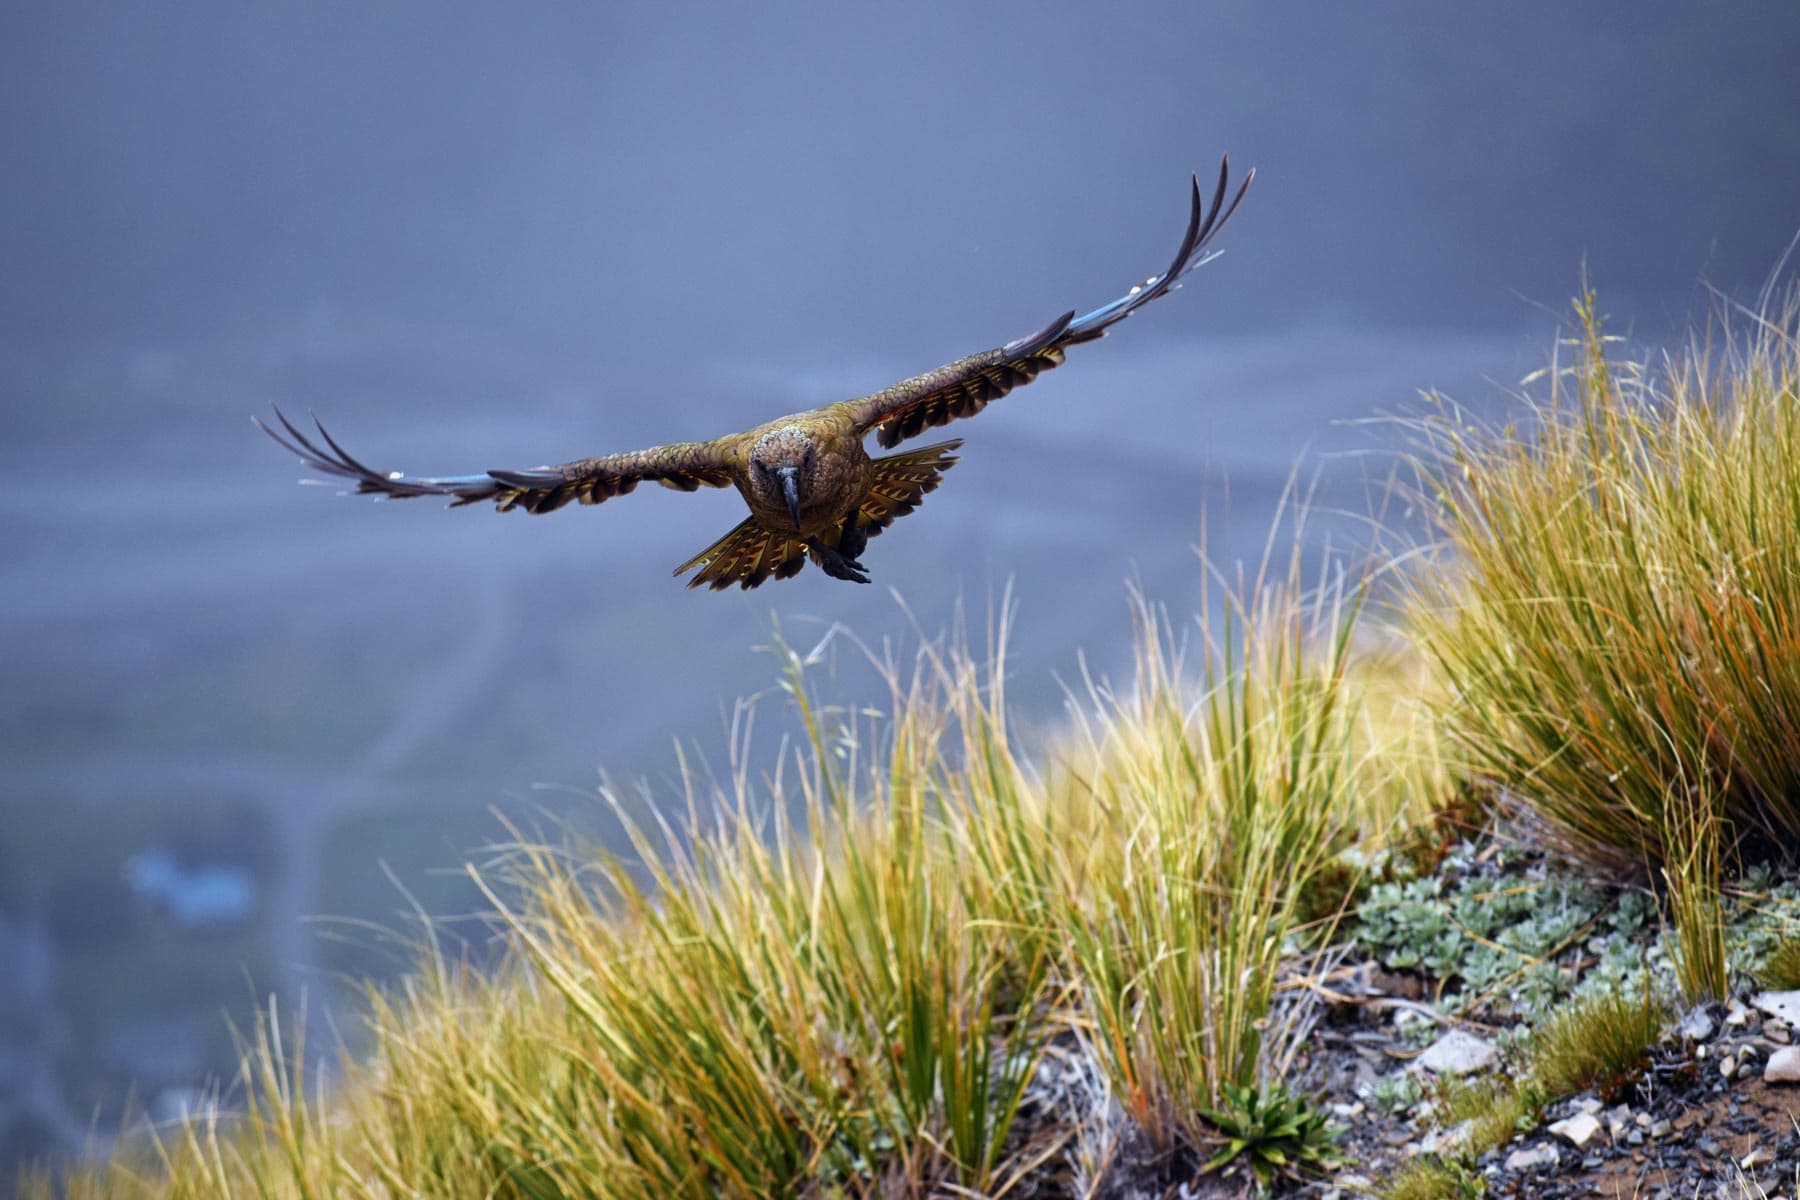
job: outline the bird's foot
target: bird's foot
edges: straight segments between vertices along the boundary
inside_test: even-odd
[[[837,547],[838,552],[844,557],[854,563],[860,556],[868,544],[868,535],[857,522],[854,510],[846,521],[841,531]]]
[[[826,545],[816,537],[806,543],[818,565],[830,577],[863,584],[870,583],[865,567],[853,557],[836,548]]]

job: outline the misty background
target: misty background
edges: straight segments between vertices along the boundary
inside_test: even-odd
[[[1650,348],[1677,336],[1721,294],[1751,301],[1800,224],[1800,10],[1790,0],[1458,6],[1411,3],[1276,6],[1242,3],[911,5],[7,4],[0,13],[0,1165],[113,1132],[129,1094],[153,1117],[176,1116],[234,1064],[230,1032],[272,994],[356,1036],[345,977],[405,968],[376,926],[404,926],[409,894],[444,917],[480,907],[457,864],[506,834],[494,816],[595,815],[600,773],[674,803],[677,740],[722,766],[731,705],[774,684],[773,629],[806,648],[840,624],[876,645],[942,631],[960,602],[978,634],[1010,582],[1017,606],[1009,691],[1023,720],[1054,725],[1079,656],[1115,672],[1127,654],[1126,580],[1186,615],[1207,587],[1192,546],[1228,563],[1257,555],[1291,472],[1319,486],[1312,537],[1355,548],[1399,437],[1360,419],[1411,408],[1423,388],[1494,410],[1545,359],[1585,264],[1613,326]],[[748,593],[687,592],[669,572],[742,518],[735,493],[656,490],[551,518],[338,498],[250,426],[251,413],[313,411],[373,467],[434,474],[515,467],[716,434],[870,390],[1108,300],[1165,264],[1183,229],[1188,171],[1209,179],[1222,151],[1258,181],[1219,243],[1227,254],[1060,369],[947,433],[967,441],[943,489],[869,547],[867,589],[806,572]],[[845,702],[880,704],[846,646],[819,669]],[[784,718],[775,695],[757,752],[770,761]]]

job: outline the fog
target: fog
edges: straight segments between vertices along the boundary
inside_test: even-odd
[[[448,917],[478,902],[455,866],[517,821],[595,814],[599,773],[673,804],[677,740],[722,765],[731,705],[774,684],[773,630],[805,648],[842,626],[869,643],[916,644],[964,611],[978,636],[1008,588],[1017,609],[1011,691],[1027,724],[1054,725],[1081,654],[1103,671],[1126,661],[1129,579],[1185,619],[1207,586],[1193,546],[1227,565],[1257,556],[1291,477],[1316,490],[1310,540],[1359,554],[1399,437],[1368,417],[1415,408],[1424,388],[1494,411],[1547,356],[1585,270],[1616,330],[1654,348],[1724,301],[1752,302],[1800,224],[1800,10],[1770,0],[1724,4],[1230,5],[622,6],[13,4],[0,18],[0,637],[0,1159],[60,1149],[116,1128],[129,1086],[154,1116],[177,1111],[232,1061],[223,1011],[242,1021],[271,994],[337,1011],[343,975],[404,966],[363,923],[401,924],[410,896]],[[1223,152],[1258,177],[1212,263],[1066,365],[948,432],[966,443],[942,489],[868,548],[873,587],[804,573],[747,593],[688,592],[669,572],[742,518],[735,494],[657,490],[543,518],[336,497],[250,425],[272,403],[317,416],[370,465],[428,474],[510,468],[717,434],[883,385],[1102,303],[1165,264],[1182,231],[1189,171],[1209,177]],[[821,683],[845,703],[880,703],[843,641]],[[780,695],[768,696],[766,760],[783,725]]]

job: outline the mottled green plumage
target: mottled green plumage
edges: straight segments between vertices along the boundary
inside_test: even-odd
[[[988,403],[1063,362],[1067,347],[1102,337],[1108,327],[1172,288],[1181,275],[1213,257],[1201,252],[1234,211],[1255,173],[1249,172],[1226,207],[1227,163],[1223,161],[1209,212],[1194,179],[1189,227],[1169,269],[1080,318],[1070,311],[1034,334],[906,380],[871,395],[784,417],[713,441],[672,444],[523,471],[496,470],[464,476],[419,477],[373,471],[352,457],[320,426],[318,444],[275,410],[286,436],[257,421],[266,433],[314,469],[356,481],[356,491],[396,497],[445,495],[453,506],[491,500],[500,510],[553,511],[571,502],[599,504],[650,480],[681,491],[736,486],[751,512],[743,523],[674,572],[696,571],[688,586],[749,587],[797,573],[809,558],[833,577],[868,583],[859,557],[867,540],[916,507],[954,461],[959,440],[874,460],[862,444],[872,431],[881,447],[891,447],[923,430],[980,412]]]

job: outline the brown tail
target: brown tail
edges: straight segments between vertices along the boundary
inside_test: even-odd
[[[745,589],[756,587],[771,577],[788,578],[798,572],[806,563],[806,548],[802,542],[758,526],[752,518],[747,518],[720,539],[673,571],[678,576],[698,566],[700,571],[687,583],[689,588],[707,586],[720,591],[735,584]]]

